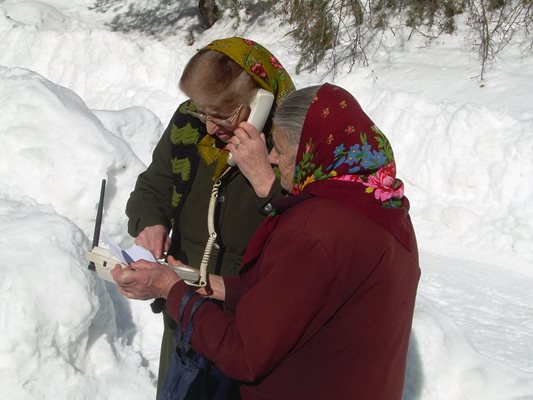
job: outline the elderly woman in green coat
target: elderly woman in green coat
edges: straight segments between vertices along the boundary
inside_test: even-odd
[[[151,163],[145,172],[140,174],[126,207],[126,213],[129,219],[128,230],[138,244],[150,250],[157,259],[170,255],[184,263],[199,268],[210,234],[208,230],[208,210],[214,184],[218,182],[218,195],[214,209],[213,223],[216,236],[207,265],[208,273],[236,277],[247,242],[268,211],[263,210],[271,201],[282,196],[282,189],[267,158],[271,141],[272,116],[277,106],[295,88],[290,77],[276,57],[258,43],[244,38],[233,37],[214,41],[200,50],[187,64],[180,80],[180,88],[190,98],[179,106],[154,151]],[[239,124],[247,119],[250,112],[250,102],[260,88],[274,94],[274,104],[268,111],[269,116],[262,130],[237,130]],[[175,322],[166,314],[164,302],[160,299],[152,304],[155,311],[164,311],[164,331],[161,352],[158,383],[160,389],[168,367],[170,357],[175,348],[174,332]],[[228,157],[231,152],[237,165],[228,169]]]

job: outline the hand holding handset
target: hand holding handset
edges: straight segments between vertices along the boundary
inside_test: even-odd
[[[103,210],[103,204],[106,180],[104,179],[102,183],[93,239],[93,248],[85,254],[86,261],[89,261],[88,269],[96,272],[99,277],[110,282],[115,283],[111,272],[118,263],[123,268],[127,267],[129,263],[141,259],[146,259],[149,261],[156,261],[163,265],[167,266],[175,272],[187,283],[195,283],[199,281],[200,277],[199,270],[185,266],[172,266],[161,260],[155,260],[151,254],[145,249],[139,246],[135,246],[136,252],[128,252],[124,250],[119,250],[117,245],[110,245],[115,251],[104,248],[98,246]]]
[[[274,95],[266,90],[262,89],[258,89],[256,94],[250,104],[250,114],[247,120],[247,122],[251,124],[260,132],[261,132],[269,116],[272,106],[274,102]],[[235,166],[235,162],[232,157],[231,152],[228,159],[228,164],[231,166]]]

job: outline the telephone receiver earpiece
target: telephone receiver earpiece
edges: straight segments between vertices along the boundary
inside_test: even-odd
[[[250,114],[247,120],[247,122],[251,124],[260,132],[261,132],[267,120],[274,102],[274,95],[270,92],[264,89],[260,88],[252,100],[250,104]],[[230,152],[228,159],[228,165],[232,166],[236,165]]]

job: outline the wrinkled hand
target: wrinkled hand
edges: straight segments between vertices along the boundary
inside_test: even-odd
[[[247,122],[241,122],[235,132],[229,143],[228,148],[231,153],[234,160],[242,173],[250,183],[259,197],[266,197],[268,194],[275,180],[275,176],[270,163],[267,159],[268,155],[268,151],[264,134],[257,131],[254,126]]]
[[[144,260],[139,260],[130,264],[130,266],[123,269],[118,263],[111,273],[121,294],[132,299],[145,300],[155,298],[167,298],[170,290],[174,284],[180,280],[179,276],[169,268],[156,262],[151,262]]]
[[[169,233],[166,227],[162,225],[153,225],[145,228],[141,231],[135,239],[135,244],[144,247],[152,253],[156,259],[163,258],[164,254],[170,247],[171,242],[170,240]]]

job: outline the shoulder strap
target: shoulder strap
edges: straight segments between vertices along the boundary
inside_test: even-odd
[[[190,350],[190,340],[192,333],[192,323],[193,317],[195,313],[199,307],[206,299],[206,298],[198,296],[194,296],[196,294],[193,290],[187,290],[187,291],[182,298],[180,304],[179,315],[176,328],[176,343],[178,348],[186,352]],[[194,297],[194,303],[191,310],[188,320],[185,325],[184,322],[184,312],[187,305]],[[184,324],[185,328],[183,331],[182,327]]]

